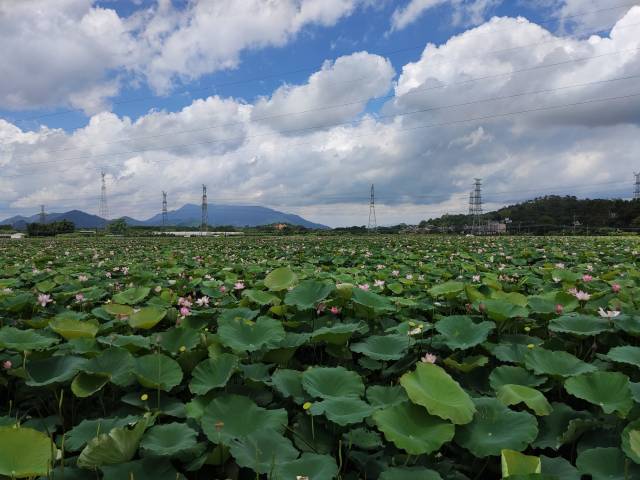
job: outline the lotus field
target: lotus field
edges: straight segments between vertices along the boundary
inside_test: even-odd
[[[74,239],[7,241],[0,244],[0,478],[146,480],[207,479],[312,479],[447,480],[517,478],[572,480],[640,479],[640,293],[639,246],[636,238],[490,238],[386,236],[354,237],[308,237],[217,239]]]

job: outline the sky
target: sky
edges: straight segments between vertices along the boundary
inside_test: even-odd
[[[485,211],[550,193],[582,197],[631,198],[635,171],[640,171],[640,1],[608,0],[139,0],[0,0],[0,217],[35,214],[43,203],[48,213],[75,209],[99,213],[101,172],[105,171],[110,216],[145,219],[158,213],[166,190],[169,209],[200,202],[201,184],[207,184],[209,203],[264,205],[334,227],[368,223],[370,185],[375,184],[377,221],[381,225],[416,222],[447,213],[466,213],[474,177],[482,179]]]

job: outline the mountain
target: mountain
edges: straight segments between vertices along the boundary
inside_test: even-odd
[[[229,225],[238,227],[266,225],[276,223],[287,223],[313,229],[327,229],[327,226],[311,222],[297,215],[285,213],[265,207],[256,206],[221,205],[208,204],[208,217],[210,225]],[[198,226],[201,222],[201,205],[187,204],[178,209],[168,212],[168,224],[178,226]],[[155,226],[162,225],[162,215],[158,214],[144,221],[144,225]]]
[[[297,215],[285,213],[264,207],[256,206],[218,205],[208,204],[208,211],[209,224],[213,226],[218,225],[229,225],[237,227],[267,225],[275,223],[287,223],[313,229],[326,229],[330,227],[308,221]],[[100,217],[78,210],[72,210],[64,213],[47,213],[46,218],[46,224],[56,221],[67,220],[73,222],[77,228],[103,228],[108,221]],[[201,205],[187,204],[178,209],[168,212],[168,224],[175,226],[199,226],[201,221]],[[0,225],[11,225],[17,229],[25,229],[28,223],[39,222],[39,213],[28,217],[19,215],[0,221]],[[143,221],[128,217],[123,217],[129,226],[162,226],[162,215],[159,214]]]

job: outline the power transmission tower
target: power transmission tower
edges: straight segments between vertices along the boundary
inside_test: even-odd
[[[166,227],[168,222],[167,201],[167,193],[164,191],[162,191],[162,195],[163,199],[162,204],[162,227]]]
[[[207,187],[203,183],[202,188],[202,207],[201,230],[202,235],[207,231],[208,221],[208,215],[207,192]]]
[[[482,205],[483,205],[481,189],[482,185],[482,181],[480,178],[476,178],[474,182],[474,189],[470,192],[469,203],[469,215],[471,216],[472,226],[472,232],[480,232],[482,229],[482,218],[483,210]]]
[[[374,186],[372,183],[370,193],[370,207],[369,211],[368,230],[377,231],[377,222],[375,208],[375,197]]]
[[[45,207],[44,205],[41,205],[41,209],[39,217],[39,222],[42,224],[44,224],[46,220]]]
[[[101,173],[101,194],[99,216],[107,221],[109,218],[109,212],[107,200],[106,175],[103,170]]]
[[[635,173],[634,171],[635,180],[634,199],[640,199],[640,173]]]

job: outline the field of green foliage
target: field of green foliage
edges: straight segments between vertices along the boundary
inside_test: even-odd
[[[5,241],[0,244],[0,478],[143,480],[236,479],[328,480],[333,479],[430,480],[497,479],[628,480],[640,478],[640,241],[635,238],[591,238],[337,237],[209,239],[76,239]]]

